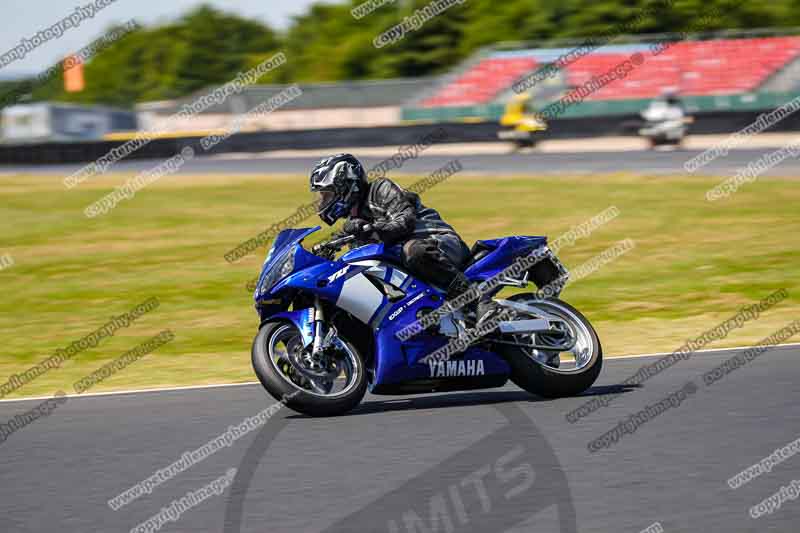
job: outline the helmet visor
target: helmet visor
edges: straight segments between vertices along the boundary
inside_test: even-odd
[[[330,206],[336,199],[336,194],[332,191],[319,191],[314,193],[316,199],[319,203],[318,211],[321,212]]]

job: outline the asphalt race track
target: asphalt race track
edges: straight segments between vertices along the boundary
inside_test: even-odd
[[[274,403],[257,385],[71,398],[49,415],[11,434],[0,447],[0,509],[3,532],[127,532],[186,494],[237,468],[233,485],[162,526],[161,532],[399,532],[414,531],[638,533],[658,521],[666,532],[797,532],[800,521],[800,501],[788,500],[772,513],[753,520],[748,510],[800,476],[800,457],[790,457],[734,491],[726,480],[800,437],[800,346],[776,347],[708,386],[702,375],[739,352],[733,351],[699,353],[633,388],[618,385],[655,357],[609,360],[596,385],[582,397],[556,400],[535,398],[510,385],[500,390],[420,396],[415,398],[368,396],[356,411],[340,418],[310,419],[284,408],[260,427],[115,512],[106,501]],[[671,395],[691,381],[698,390],[606,448],[591,453],[586,445],[632,414]],[[617,394],[609,405],[571,424],[564,415],[589,400]],[[40,404],[40,401],[0,402],[0,422]]]
[[[697,150],[684,150],[668,152],[638,151],[633,150],[622,152],[603,151],[547,153],[534,152],[513,154],[445,155],[420,155],[418,159],[407,160],[400,171],[395,170],[390,173],[426,174],[443,166],[457,158],[464,167],[464,171],[485,174],[568,174],[626,172],[641,174],[685,174],[683,163],[702,152]],[[321,154],[294,157],[260,156],[256,154],[231,154],[193,159],[180,168],[176,174],[210,173],[215,174],[307,174],[320,158]],[[733,150],[726,156],[713,161],[697,173],[702,174],[732,177],[738,170],[774,149]],[[80,169],[83,165],[39,165],[33,166],[0,166],[0,175],[23,172],[68,175]],[[134,160],[113,165],[109,172],[138,172],[151,169],[162,162],[161,160]],[[788,158],[762,175],[769,176],[797,176],[800,172],[800,160]],[[369,156],[360,158],[367,169],[380,162],[382,157]],[[393,153],[389,149],[387,157]]]

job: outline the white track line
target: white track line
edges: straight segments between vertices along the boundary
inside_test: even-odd
[[[143,389],[79,394],[67,394],[66,398],[80,398],[97,397],[151,393],[157,393],[179,391],[198,390],[259,385],[258,381],[248,382],[204,385]],[[609,362],[620,360],[663,356],[671,354],[672,352],[615,356],[606,358],[604,362]],[[745,350],[753,347],[751,346],[700,350],[693,353],[697,354],[720,353]],[[1,399],[0,403],[22,402],[29,401],[42,401],[53,398],[53,396],[45,396],[41,397],[36,397],[13,399]],[[795,347],[800,348],[800,343],[775,344],[772,348],[791,347]]]
[[[661,352],[658,353],[616,356],[611,356],[605,359],[605,361],[611,361],[621,359],[629,359],[664,356],[672,354],[674,352]],[[693,352],[695,354],[710,353],[721,353],[733,351],[747,350],[753,347],[752,345],[750,346],[745,346],[728,348],[706,349]],[[788,343],[782,344],[770,345],[774,348],[787,347],[796,347],[800,348],[800,343]]]
[[[66,394],[65,398],[101,397],[103,396],[126,395],[148,393],[156,393],[177,391],[196,390],[233,387],[246,386],[259,384],[258,381],[250,382],[187,386],[144,389],[113,391],[93,393],[75,394]],[[0,403],[28,401],[41,401],[54,398],[51,396],[44,396],[42,397],[36,397],[13,399],[1,399]]]

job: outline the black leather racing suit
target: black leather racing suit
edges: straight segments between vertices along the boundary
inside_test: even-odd
[[[414,276],[448,291],[457,294],[466,290],[468,281],[460,270],[471,255],[469,249],[453,228],[444,221],[436,210],[423,205],[418,195],[403,189],[389,179],[383,178],[370,183],[358,206],[354,218],[361,218],[373,226],[373,235],[369,238],[390,244],[402,244],[402,261]]]

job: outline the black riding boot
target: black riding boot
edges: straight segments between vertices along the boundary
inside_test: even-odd
[[[447,288],[446,298],[449,301],[455,300],[456,298],[470,289],[471,283],[467,277],[461,272],[457,272]]]
[[[488,295],[484,295],[479,300],[476,307],[476,327],[480,325],[500,311],[500,306]]]
[[[478,325],[493,314],[499,307],[493,300],[490,295],[484,295],[477,299],[473,299],[463,306],[463,310],[465,315],[471,312],[475,314],[475,324]],[[472,284],[464,274],[459,272],[455,277],[448,287],[446,298],[448,302],[452,302],[471,288]]]

